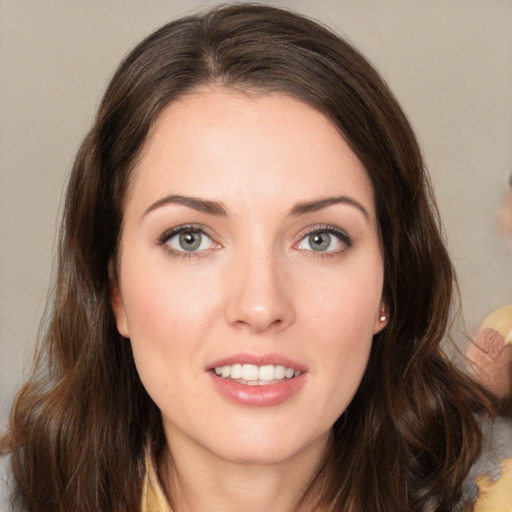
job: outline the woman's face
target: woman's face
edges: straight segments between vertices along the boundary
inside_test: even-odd
[[[365,371],[374,334],[384,327],[382,294],[383,266],[372,188],[363,166],[326,117],[298,100],[275,94],[253,96],[222,90],[200,90],[168,106],[155,125],[137,165],[126,202],[118,266],[119,282],[111,297],[120,334],[130,339],[138,372],[147,391],[161,411],[166,435],[172,451],[185,445],[225,460],[250,463],[277,463],[303,453],[319,453],[325,447],[331,427],[353,398]]]

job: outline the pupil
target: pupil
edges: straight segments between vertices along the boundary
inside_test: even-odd
[[[309,239],[311,247],[316,251],[321,251],[325,250],[329,247],[330,243],[330,235],[327,233],[317,233],[310,235]]]
[[[201,237],[199,233],[191,232],[187,232],[180,235],[180,246],[186,251],[191,251],[196,250],[199,246],[201,241]]]

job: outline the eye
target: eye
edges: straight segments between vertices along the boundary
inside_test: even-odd
[[[296,247],[297,249],[311,251],[319,253],[337,253],[343,251],[352,245],[352,242],[349,236],[343,231],[333,227],[326,227],[324,228],[318,228],[305,234],[301,239]]]
[[[182,226],[166,232],[159,240],[161,244],[167,246],[171,251],[184,253],[191,253],[198,252],[213,248],[216,245],[210,237],[199,227]]]

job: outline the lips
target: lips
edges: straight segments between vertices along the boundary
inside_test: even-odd
[[[306,381],[306,368],[302,365],[277,355],[267,355],[263,356],[240,354],[216,362],[208,369],[213,384],[219,393],[230,401],[239,405],[264,407],[277,405],[289,399],[302,388]]]

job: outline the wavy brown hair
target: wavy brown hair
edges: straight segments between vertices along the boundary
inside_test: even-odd
[[[441,234],[439,218],[420,150],[406,117],[378,73],[352,46],[324,27],[297,14],[269,6],[242,4],[223,7],[175,21],[152,33],[125,58],[109,84],[92,127],[78,152],[69,182],[60,237],[56,283],[32,378],[19,391],[12,410],[9,430],[3,441],[5,451],[10,451],[15,482],[15,502],[20,510],[38,512],[100,511],[129,512],[139,510],[145,448],[149,442],[157,453],[164,445],[160,413],[143,388],[135,368],[130,347],[118,334],[110,304],[109,262],[114,261],[123,217],[123,202],[133,168],[154,122],[169,103],[200,86],[212,84],[243,91],[286,93],[312,106],[330,119],[364,165],[373,185],[382,241],[385,267],[384,294],[391,318],[387,327],[375,337],[367,370],[355,398],[333,427],[332,443],[304,495],[304,502],[313,503],[312,509],[355,512],[452,511],[459,499],[463,480],[481,447],[477,413],[484,411],[485,396],[443,356],[440,344],[446,333],[454,287],[454,273]]]

